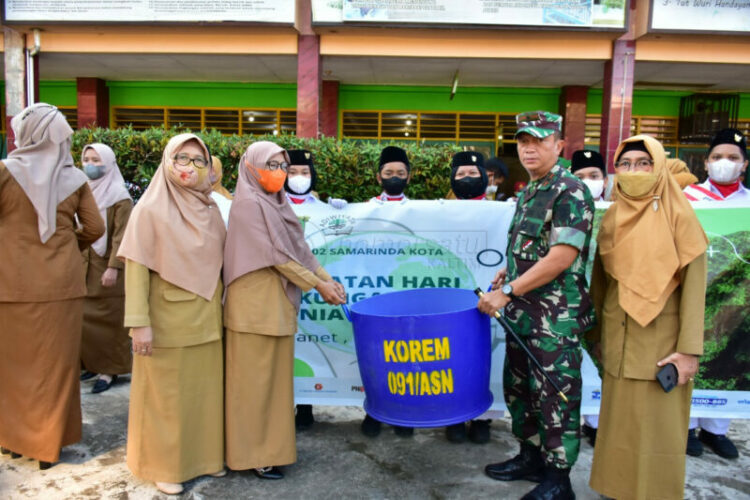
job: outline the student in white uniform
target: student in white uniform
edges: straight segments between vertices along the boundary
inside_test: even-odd
[[[290,160],[284,185],[286,197],[291,205],[312,204],[321,203],[315,190],[317,177],[312,153],[307,150],[287,150]],[[296,430],[307,430],[314,424],[313,405],[309,404],[296,404],[295,424]],[[328,204],[334,208],[339,209],[345,208],[348,203],[345,199],[329,198]]]
[[[746,139],[740,131],[736,129],[729,128],[720,131],[712,140],[708,154],[704,161],[708,177],[704,183],[691,185],[684,189],[685,196],[691,201],[729,201],[750,204],[750,190],[741,184],[743,177],[747,172],[748,163],[746,143]]]
[[[405,150],[395,146],[387,146],[381,152],[378,168],[377,180],[383,190],[379,196],[374,197],[369,201],[377,203],[398,202],[405,203],[409,199],[405,196],[404,191],[411,177],[410,172],[410,164]],[[377,437],[381,431],[381,423],[367,413],[360,426],[362,434],[372,438]],[[395,434],[401,437],[409,437],[413,435],[413,427],[393,426]]]
[[[748,164],[746,139],[739,130],[730,128],[719,131],[713,139],[704,162],[709,177],[704,183],[691,185],[683,190],[690,201],[728,201],[750,206],[750,191],[741,184],[742,177],[747,171]],[[731,424],[731,419],[721,418],[691,418],[688,432],[687,455],[700,456],[703,451],[703,444],[707,445],[718,455],[724,458],[733,459],[739,456],[736,446],[726,435]],[[700,428],[700,432],[696,434],[696,428]]]
[[[379,171],[377,175],[377,180],[383,190],[380,195],[374,197],[369,201],[384,202],[404,202],[408,200],[404,193],[405,189],[411,178],[409,161],[405,150],[395,146],[388,146],[381,151],[379,162]]]
[[[295,205],[310,203],[323,203],[318,199],[318,194],[314,191],[317,181],[317,175],[314,164],[312,153],[309,150],[287,150],[290,160],[290,164],[288,168],[287,177],[284,185],[285,193],[290,204]],[[338,209],[342,209],[346,207],[348,203],[345,199],[329,198],[327,203],[334,208]]]
[[[594,201],[605,201],[605,195],[607,190],[608,180],[604,160],[601,154],[593,150],[589,150],[583,149],[573,153],[571,161],[571,173],[580,179],[588,188],[592,195]]]

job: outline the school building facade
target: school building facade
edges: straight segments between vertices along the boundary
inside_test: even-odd
[[[9,133],[8,120],[29,102],[42,101],[59,106],[73,126],[215,128],[227,134],[291,133],[307,137],[322,135],[370,141],[451,142],[505,158],[515,155],[514,114],[539,108],[563,114],[567,157],[582,146],[607,152],[608,162],[621,139],[636,133],[652,133],[675,156],[687,159],[694,169],[706,148],[708,133],[720,126],[737,126],[750,136],[750,3],[742,1],[713,2],[710,16],[695,2],[674,2],[622,0],[565,0],[560,2],[496,0],[411,2],[370,1],[281,0],[273,2],[227,1],[225,11],[206,12],[194,0],[165,0],[163,11],[150,7],[160,2],[143,0],[140,12],[96,10],[84,1],[77,12],[58,12],[52,2],[13,0],[3,4],[4,42],[3,134]],[[173,5],[183,4],[178,16]]]

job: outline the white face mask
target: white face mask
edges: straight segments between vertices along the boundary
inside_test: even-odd
[[[594,200],[599,200],[602,194],[604,187],[604,180],[602,179],[597,180],[591,179],[583,179],[582,181],[588,188]]]
[[[302,194],[306,192],[310,187],[311,183],[311,178],[303,175],[297,175],[288,178],[287,181],[290,190],[294,193],[298,194]]]
[[[729,184],[734,182],[739,178],[743,164],[742,162],[736,163],[726,158],[723,158],[714,162],[708,163],[708,174],[710,179],[716,182]]]
[[[486,189],[486,193],[487,195],[491,195],[496,193],[498,189],[498,186],[494,184],[489,184]]]

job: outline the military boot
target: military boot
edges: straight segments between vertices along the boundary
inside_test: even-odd
[[[543,481],[527,494],[523,496],[521,500],[575,500],[575,494],[572,488],[569,477],[570,469],[562,469],[549,466],[544,467]]]
[[[485,472],[490,478],[503,481],[512,481],[522,479],[535,482],[539,482],[543,480],[544,462],[540,448],[526,443],[521,443],[521,449],[519,454],[515,457],[507,461],[488,465],[485,468]]]

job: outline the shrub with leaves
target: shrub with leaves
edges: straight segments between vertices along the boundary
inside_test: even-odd
[[[409,197],[415,199],[434,199],[443,197],[450,188],[449,178],[451,156],[461,149],[453,144],[437,145],[419,145],[415,143],[384,143],[378,144],[352,140],[339,140],[332,138],[309,139],[288,135],[245,136],[233,135],[223,135],[216,130],[196,132],[205,142],[213,155],[218,157],[224,165],[223,184],[233,192],[236,184],[239,160],[247,146],[254,142],[262,140],[272,141],[287,149],[307,149],[313,153],[318,178],[316,190],[324,201],[329,197],[343,198],[353,202],[365,201],[381,192],[376,180],[378,161],[381,149],[392,144],[404,148],[410,158],[412,179],[406,191]],[[82,148],[85,144],[99,142],[109,145],[114,151],[123,174],[136,200],[147,186],[161,160],[163,151],[169,139],[184,130],[156,128],[139,131],[129,128],[109,129],[96,128],[77,130],[73,137],[73,158],[79,163]]]

